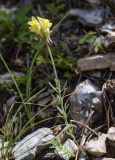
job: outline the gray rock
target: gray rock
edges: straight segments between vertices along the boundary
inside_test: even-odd
[[[103,45],[103,46],[107,48],[108,46],[109,48],[115,45],[115,24],[113,23],[108,23],[104,25],[100,28],[101,33],[107,34],[103,37],[105,38],[101,40],[101,42]]]
[[[82,153],[82,151],[79,155],[79,160],[89,160],[89,158],[87,154],[86,153]]]
[[[6,83],[10,85],[14,84],[13,83],[12,79],[9,73],[5,73],[1,75],[0,76],[0,84]],[[20,72],[16,72],[12,71],[12,74],[14,78],[18,78],[16,77],[20,78],[18,77],[24,77],[25,75],[24,74]]]
[[[115,95],[115,79],[110,79],[112,80],[107,80],[106,83],[104,83],[103,87],[105,84],[105,87],[110,94]]]
[[[13,158],[16,160],[33,160],[37,154],[38,154],[43,150],[49,146],[50,142],[52,139],[53,138],[54,138],[52,130],[51,130],[48,128],[41,128],[39,129],[31,134],[30,134],[23,139],[19,142],[16,145],[13,149],[12,154],[13,152]]]
[[[96,70],[97,71],[90,71],[89,70],[88,75],[90,75],[94,77],[100,78],[101,76],[101,72]]]
[[[115,160],[115,158],[108,158],[104,157],[106,158],[102,158],[102,160]]]
[[[115,149],[115,127],[110,127],[112,128],[109,128],[107,135],[107,142],[109,145],[110,146],[114,147]]]
[[[109,158],[103,157],[105,158],[97,158],[94,160],[115,160],[115,158]]]
[[[111,54],[105,54],[101,55],[96,55],[82,58],[77,61],[77,65],[80,71],[87,71],[99,69],[103,69],[110,68],[111,60]],[[114,62],[115,60],[115,59],[113,60]]]
[[[47,148],[40,153],[40,154],[35,157],[35,160],[51,160],[55,160],[57,157],[58,159],[58,157],[54,151],[54,150],[50,148]],[[54,159],[54,158],[55,158],[55,159]]]
[[[96,156],[96,157],[100,157],[106,154],[106,139],[107,135],[105,134],[103,134],[99,136],[98,139],[91,139],[91,140],[86,142],[84,147],[85,151],[89,152],[90,154]]]
[[[97,8],[92,10],[80,9],[72,9],[69,11],[70,15],[75,16],[77,16],[79,21],[84,25],[89,26],[95,26],[101,24],[103,21],[105,10],[104,8]]]
[[[74,156],[74,154],[78,149],[77,145],[70,139],[66,140],[62,146],[62,149],[58,151],[56,149],[55,152],[58,153],[59,156],[65,160],[69,160],[70,158],[70,157]]]
[[[100,5],[101,3],[101,1],[99,0],[87,0],[87,1],[91,6],[95,8],[96,7]]]
[[[92,118],[93,118],[92,120],[94,121],[99,118],[102,112],[102,93],[99,88],[95,85],[89,80],[86,80],[82,82],[78,85],[73,93],[70,98],[70,115],[72,119],[77,120],[83,123],[85,122],[91,112],[94,111],[94,114]]]

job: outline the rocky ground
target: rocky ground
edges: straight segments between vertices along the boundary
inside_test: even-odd
[[[54,40],[52,45],[57,46],[63,43],[67,45],[67,50],[61,49],[64,57],[66,54],[73,59],[75,65],[70,72],[74,74],[74,78],[70,78],[67,85],[65,101],[68,105],[67,111],[69,124],[64,124],[62,119],[58,118],[57,107],[59,105],[55,98],[56,93],[54,89],[45,87],[40,94],[33,99],[32,103],[38,105],[38,107],[34,109],[34,113],[39,112],[37,119],[45,119],[55,117],[47,122],[43,122],[42,126],[38,124],[33,130],[30,130],[24,135],[16,141],[12,148],[8,148],[9,140],[1,138],[0,145],[1,152],[0,153],[1,159],[6,152],[11,152],[12,156],[12,159],[17,160],[67,160],[110,160],[115,159],[115,85],[115,9],[115,0],[88,0],[81,2],[76,0],[69,3],[70,5],[67,10],[69,14],[65,19],[52,37]],[[15,91],[10,96],[5,93],[5,99],[3,89],[0,93],[1,97],[1,110],[0,114],[1,134],[2,136],[2,129],[4,129],[4,125],[3,125],[11,107],[14,103],[18,103],[20,99]],[[36,67],[34,68],[33,72],[38,74],[34,80],[33,87],[37,86],[37,79],[41,84],[40,76],[42,80],[45,74],[47,77],[46,81],[53,80],[49,67],[40,67],[42,68]],[[18,69],[24,65],[24,61],[29,56],[21,56],[13,60],[13,69],[12,73],[14,77],[22,77],[26,75],[21,69]],[[10,74],[3,71],[5,70],[1,66],[0,86],[6,84],[13,85],[12,79]],[[24,112],[22,115],[20,110],[20,117],[21,125],[17,127],[14,134],[12,131],[13,139],[23,125],[27,120]],[[60,71],[59,65],[57,65],[62,82],[63,85],[65,80],[64,74],[67,66]],[[44,105],[51,103],[50,107],[44,111],[39,107]],[[24,1],[26,4],[35,2],[30,0],[31,1]],[[19,48],[18,48],[17,54],[23,51]],[[22,6],[22,1],[19,1],[18,5]],[[8,60],[8,56],[6,56],[6,63]],[[12,126],[16,120],[13,119]],[[24,49],[23,45],[19,46]],[[17,108],[12,111],[16,112]],[[70,65],[68,61],[66,65]],[[46,15],[45,11],[42,12]],[[39,7],[38,5],[39,11],[41,11]],[[23,93],[23,85],[22,88]]]

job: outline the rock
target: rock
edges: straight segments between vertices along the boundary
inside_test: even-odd
[[[54,127],[53,132],[56,137],[59,133],[60,133],[62,129],[62,125],[58,125]]]
[[[91,10],[81,9],[71,9],[69,12],[69,14],[73,16],[77,16],[78,17],[78,21],[84,25],[85,25],[90,27],[91,25],[91,27],[94,26],[98,25],[103,23],[104,17],[104,12],[106,15],[106,10],[104,8],[100,7],[101,8],[96,8]]]
[[[19,98],[16,94],[15,96],[10,97],[6,102],[6,105],[11,107],[14,103],[16,103]]]
[[[115,38],[115,24],[111,22],[110,22],[106,24],[101,27],[100,26],[100,31],[103,33],[105,33],[109,35],[110,35]]]
[[[10,107],[14,105],[17,101],[19,98],[19,97],[15,95],[15,96],[10,97],[6,102],[5,105],[4,103],[2,107],[5,113],[5,116],[9,111]]]
[[[9,73],[5,73],[5,74],[0,75],[0,84],[2,84],[6,83],[10,85],[14,84],[13,83],[12,79]],[[25,76],[24,74],[20,72],[16,72],[12,71],[12,75],[14,76],[14,78],[26,77]]]
[[[107,135],[107,141],[108,145],[114,147],[115,149],[115,127],[110,127],[112,128],[109,128]]]
[[[39,129],[31,134],[30,134],[23,139],[19,142],[17,143],[13,149],[12,154],[13,154],[13,158],[16,160],[33,160],[37,154],[38,154],[43,150],[48,147],[48,144],[49,146],[51,140],[54,138],[52,130],[51,130],[48,128],[41,128]]]
[[[105,134],[103,134],[99,136],[98,139],[91,139],[91,140],[86,142],[84,147],[85,151],[89,152],[90,154],[96,156],[96,157],[100,157],[106,154],[106,139],[107,135]]]
[[[77,61],[77,65],[80,71],[86,71],[100,69],[105,69],[110,67],[110,59],[111,55],[109,54],[105,54],[107,55],[96,55],[83,58],[82,58]]]
[[[86,153],[82,153],[82,151],[79,155],[79,160],[89,160],[88,155]]]
[[[60,156],[57,156],[53,149],[49,148],[48,148],[44,150],[40,153],[40,154],[35,157],[35,160],[58,160],[58,157]]]
[[[98,87],[89,80],[88,79],[84,81],[79,84],[74,91],[70,98],[70,115],[72,119],[79,121],[83,123],[84,123],[92,111],[94,111],[94,116],[93,114],[92,120],[94,121],[99,118],[102,112],[102,93],[99,88],[100,87]]]
[[[101,2],[104,3],[102,4],[107,6],[110,7],[111,10],[114,15],[115,13],[115,0],[101,0]]]
[[[103,39],[102,38],[101,42],[105,48],[109,48],[113,46],[114,48],[115,42],[115,24],[113,23],[108,23],[104,25],[100,28],[101,33],[105,35]]]
[[[115,79],[110,79],[112,80],[109,80],[104,84],[108,92],[112,94],[113,95],[115,95]]]
[[[99,6],[101,3],[101,1],[99,0],[87,0],[88,3],[93,7]]]
[[[115,71],[115,54],[112,54],[111,57],[111,62],[110,69],[111,71]]]
[[[94,160],[115,160],[115,158],[109,158],[103,157],[105,158],[97,158]]]
[[[115,158],[102,158],[102,160],[115,160]]]
[[[14,66],[17,67],[22,67],[24,64],[24,60],[20,58],[17,58],[14,62]]]
[[[82,58],[77,61],[77,65],[80,71],[85,71],[96,70],[110,68],[110,70],[115,71],[115,55],[111,53],[110,54],[96,55],[83,58]]]
[[[90,75],[94,77],[100,78],[101,76],[101,72],[96,70],[97,71],[92,71],[88,72],[88,75]]]
[[[71,127],[72,130],[74,128],[69,124],[67,125],[63,128],[63,129],[56,137],[56,139],[60,142],[64,142],[68,137],[69,139],[68,131]]]
[[[78,149],[77,145],[70,139],[66,140],[62,146],[61,150],[57,150],[59,151],[55,150],[55,151],[59,156],[65,160],[69,160],[71,158],[69,157],[74,157],[74,154]]]
[[[41,118],[43,119],[53,116],[53,112],[51,108],[49,107],[45,109],[41,109],[41,107],[38,107],[37,111],[37,115],[38,119],[42,119]]]

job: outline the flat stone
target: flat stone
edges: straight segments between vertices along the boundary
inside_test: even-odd
[[[33,160],[37,154],[38,154],[43,150],[49,146],[50,142],[52,139],[53,138],[54,138],[52,130],[48,128],[41,128],[39,129],[31,134],[30,134],[23,139],[19,142],[16,145],[13,149],[12,151],[13,157],[16,160]]]
[[[115,71],[115,54],[113,53],[111,54],[110,52],[110,54],[96,55],[82,58],[77,61],[77,65],[79,70],[82,71],[89,71],[103,69],[110,68],[111,71]]]
[[[87,71],[99,69],[103,69],[110,68],[110,66],[113,67],[110,65],[111,61],[111,54],[105,54],[101,55],[96,55],[83,58],[79,59],[77,62],[78,69],[81,71]],[[114,60],[115,62],[115,59]]]
[[[59,156],[65,160],[69,160],[71,156],[72,157],[73,157],[75,152],[79,149],[78,148],[76,144],[70,139],[67,139],[62,146],[62,149],[58,151],[56,149],[55,151]]]
[[[100,157],[106,154],[106,139],[107,135],[105,134],[101,134],[103,135],[100,135],[98,139],[91,139],[91,140],[86,142],[84,148],[84,149],[92,155],[97,156],[95,157]]]

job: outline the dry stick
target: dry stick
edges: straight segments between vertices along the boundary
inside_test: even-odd
[[[85,123],[85,125],[88,125],[89,121],[90,123],[91,118],[94,113],[94,111],[92,111],[87,119]],[[86,130],[87,132],[87,129],[83,129],[82,131],[82,135]]]
[[[75,160],[79,160],[78,159],[80,151],[79,148],[76,153]]]
[[[107,127],[109,130],[110,123],[109,118],[110,120],[109,115],[109,110],[107,108],[105,98],[106,100],[107,96],[105,90],[106,86],[104,85],[102,89],[103,93],[103,102],[105,109],[107,120]]]
[[[105,124],[102,125],[94,129],[94,131],[98,131],[98,133],[101,128],[102,130],[102,128],[107,126],[106,122]],[[89,136],[87,140],[89,140],[93,134],[90,136]],[[91,131],[90,131],[86,134],[89,135]]]
[[[96,132],[92,129],[84,124],[78,121],[72,120],[70,120],[71,122],[79,125],[86,128],[92,132],[97,136],[99,136],[97,132]]]
[[[96,132],[92,129],[84,124],[78,121],[72,120],[70,120],[70,122],[75,123],[84,127],[92,132],[97,136],[98,136],[97,132]],[[77,160],[79,155],[79,151],[77,151],[76,155],[75,160]],[[83,139],[85,142],[84,138],[83,136]],[[81,144],[80,147],[81,149]]]
[[[87,130],[87,128],[86,128],[82,130],[82,135],[80,143],[80,147],[81,149],[84,144],[86,139],[86,136],[84,134]],[[87,120],[85,124],[86,126],[88,124],[94,112],[95,111],[92,111]],[[76,154],[75,160],[78,160],[78,157],[80,153],[80,150],[78,150]]]
[[[112,120],[113,122],[114,120],[113,113],[111,104],[109,99],[106,93],[105,92],[105,97],[108,103],[108,108],[110,116]]]

